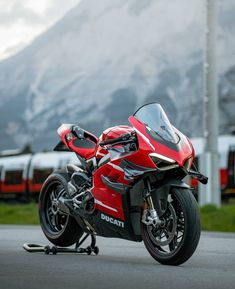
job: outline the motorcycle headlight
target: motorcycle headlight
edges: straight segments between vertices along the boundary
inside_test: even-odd
[[[151,159],[156,165],[159,170],[167,170],[172,169],[178,167],[178,165],[175,160],[172,159],[160,154],[156,153],[150,153],[149,156]]]

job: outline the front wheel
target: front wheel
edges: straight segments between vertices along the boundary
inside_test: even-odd
[[[173,188],[170,192],[168,196],[167,208],[164,214],[161,218],[162,224],[158,226],[142,224],[142,237],[145,245],[151,256],[160,263],[167,265],[179,265],[187,261],[192,255],[196,249],[200,238],[200,234],[201,230],[200,225],[200,217],[197,203],[190,190],[177,188]]]

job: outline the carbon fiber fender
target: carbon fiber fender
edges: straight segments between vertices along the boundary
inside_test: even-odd
[[[167,206],[167,201],[169,193],[172,188],[179,188],[187,190],[193,190],[193,188],[192,188],[181,180],[177,179],[168,179],[167,181],[163,181],[165,182],[159,187],[158,187],[151,192],[152,197],[154,205],[159,217],[160,217],[165,213]]]

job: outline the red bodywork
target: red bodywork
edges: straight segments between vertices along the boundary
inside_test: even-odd
[[[123,159],[140,166],[151,169],[156,169],[156,165],[149,156],[150,153],[157,153],[172,159],[176,161],[179,166],[184,166],[185,161],[189,158],[194,156],[194,150],[192,145],[185,135],[176,130],[177,134],[180,135],[180,142],[178,151],[170,148],[150,138],[146,131],[145,126],[134,116],[129,117],[129,121],[132,126],[118,126],[112,127],[104,131],[102,135],[96,141],[96,145],[91,149],[86,149],[72,146],[76,136],[67,142],[66,137],[70,132],[70,130],[63,131],[61,134],[62,141],[72,150],[81,156],[87,159],[95,157],[98,161],[110,154],[110,160],[106,163],[96,169],[93,174],[93,185],[91,191],[95,199],[95,208],[99,211],[109,215],[120,220],[125,220],[125,210],[123,207],[122,195],[106,186],[102,179],[103,175],[113,182],[128,185],[129,182],[125,178],[123,169],[119,165]],[[104,140],[116,138],[123,134],[132,132],[136,130],[138,142],[138,147],[137,151],[126,153],[117,157],[112,157],[109,151],[98,144]],[[94,142],[94,136],[86,132],[89,140]]]

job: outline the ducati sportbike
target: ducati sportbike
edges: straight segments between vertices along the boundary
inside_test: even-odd
[[[181,264],[190,258],[194,252],[198,244],[200,236],[200,222],[198,206],[191,189],[183,180],[188,175],[196,178],[203,183],[207,183],[207,178],[195,170],[191,169],[194,158],[194,149],[189,139],[172,125],[161,106],[155,102],[141,107],[128,119],[131,126],[120,125],[112,127],[104,131],[99,138],[75,124],[62,124],[58,130],[61,140],[54,150],[59,151],[72,151],[77,155],[78,165],[68,164],[64,170],[54,171],[46,180],[39,195],[39,211],[41,227],[48,240],[55,245],[65,247],[76,243],[84,233],[106,237],[119,238],[130,240],[137,242],[143,241],[148,251],[152,257],[162,264],[175,265]]]

